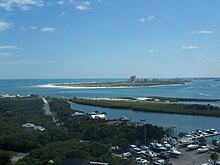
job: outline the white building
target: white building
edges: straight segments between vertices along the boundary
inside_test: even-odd
[[[106,114],[94,114],[90,115],[90,118],[95,119],[103,119],[107,120],[107,118]]]
[[[136,75],[132,76],[131,76],[129,80],[129,82],[133,82],[132,83],[136,82],[137,78],[136,80]]]
[[[23,124],[22,126],[27,129],[32,130],[38,130],[42,131],[46,130],[44,127],[40,126],[35,126],[35,124],[29,123],[25,123],[27,124]]]
[[[80,112],[76,112],[71,115],[72,117],[81,116],[85,116],[87,114]]]

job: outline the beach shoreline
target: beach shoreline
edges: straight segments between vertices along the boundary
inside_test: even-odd
[[[83,86],[84,87],[76,86],[63,85],[49,84],[46,84],[42,85],[38,85],[34,87],[45,88],[51,88],[66,89],[105,89],[112,88],[110,89],[115,88],[133,88],[129,86],[125,86],[111,87],[103,87],[99,86],[95,87]]]
[[[149,87],[149,88],[156,87],[173,86],[181,86],[186,84],[173,84],[157,85],[133,85],[135,86],[130,85],[126,86],[127,85],[123,86],[109,86],[111,85],[107,86],[102,86],[97,84],[97,86],[86,86],[86,83],[81,86],[79,85],[81,84],[47,84],[37,85],[34,87],[45,88],[50,88],[67,89],[107,89],[120,88],[118,89],[125,88],[134,88]]]

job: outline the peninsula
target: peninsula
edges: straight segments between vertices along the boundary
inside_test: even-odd
[[[58,87],[73,87],[80,88],[80,87],[84,88],[88,87],[89,88],[103,88],[125,87],[133,87],[150,86],[167,85],[184,85],[186,81],[187,82],[191,80],[178,78],[174,79],[150,79],[136,78],[136,76],[131,76],[127,81],[123,81],[107,82],[95,82],[77,83],[68,83],[58,84],[54,84],[51,86]]]

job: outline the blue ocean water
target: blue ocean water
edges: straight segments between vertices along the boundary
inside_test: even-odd
[[[39,87],[39,85],[42,85],[58,83],[68,83],[91,82],[101,82],[116,81],[127,80],[125,79],[34,79],[32,80],[25,79],[21,80],[0,80],[0,94],[18,94],[22,96],[32,94],[37,94],[43,96],[50,96],[70,98],[75,96],[78,97],[140,97],[155,96],[176,97],[197,98],[220,99],[220,81],[215,81],[210,79],[208,80],[194,80],[183,85],[160,86],[146,87],[139,87],[117,88],[112,88],[90,89],[76,89],[54,88],[47,88]]]

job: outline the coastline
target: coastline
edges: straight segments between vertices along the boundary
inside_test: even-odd
[[[183,86],[186,84],[173,84],[157,85],[132,85],[134,86],[130,85],[126,86],[127,85],[123,86],[98,86],[98,83],[97,86],[86,86],[86,83],[85,83],[81,86],[78,84],[70,84],[72,85],[64,84],[47,84],[37,85],[34,87],[45,88],[51,88],[68,89],[104,89],[121,88],[136,88],[147,87],[151,88],[156,87],[173,86]]]
[[[178,84],[174,84],[160,85],[150,85],[146,87],[150,87],[153,88],[156,87],[160,87],[173,86],[184,86],[186,84],[181,83],[183,84],[179,83],[176,83]]]
[[[101,89],[116,88],[133,88],[130,86],[126,86],[110,87],[103,87],[99,86],[95,87],[83,86],[82,87],[78,86],[76,86],[62,85],[50,84],[46,84],[42,85],[37,85],[34,87],[45,88],[51,88],[66,89]]]

